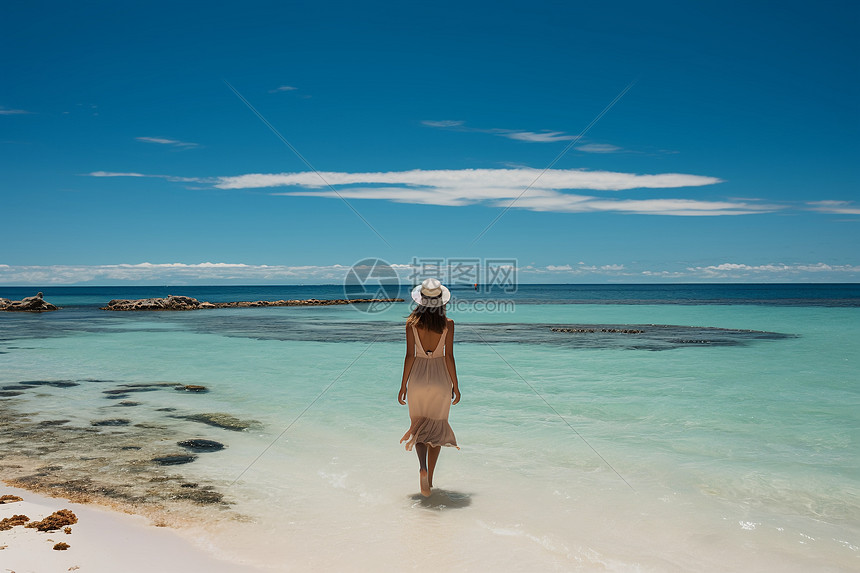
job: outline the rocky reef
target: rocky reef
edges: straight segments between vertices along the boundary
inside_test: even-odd
[[[178,311],[223,308],[302,306],[318,306],[375,303],[404,302],[403,298],[377,299],[318,299],[261,301],[239,301],[219,303],[200,301],[192,297],[168,295],[168,297],[130,300],[118,299],[111,300],[103,310],[122,311]]]
[[[23,298],[22,300],[15,301],[8,299],[0,298],[0,311],[40,312],[58,310],[59,307],[47,302],[43,298],[43,293],[39,292],[35,296]]]

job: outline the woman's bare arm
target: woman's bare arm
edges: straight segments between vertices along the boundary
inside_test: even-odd
[[[401,404],[405,404],[407,389],[407,380],[415,359],[414,354],[414,339],[413,330],[408,324],[406,327],[406,346],[407,346],[401,385],[398,395],[398,402]]]
[[[456,366],[453,351],[454,325],[453,321],[449,321],[447,334],[445,342],[445,356],[446,366],[453,385],[452,388],[452,404],[456,404],[460,401],[461,395],[459,389],[456,371]]]

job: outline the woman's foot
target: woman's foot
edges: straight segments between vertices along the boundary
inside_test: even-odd
[[[421,494],[425,497],[429,497],[431,494],[431,487],[429,483],[428,474],[427,470],[419,470],[420,480],[420,488]]]

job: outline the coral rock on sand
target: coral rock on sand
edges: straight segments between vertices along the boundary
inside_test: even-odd
[[[13,495],[2,495],[4,496],[0,496],[0,504],[3,504],[24,501],[21,497]]]
[[[70,510],[66,509],[62,509],[57,511],[40,521],[36,522],[32,522],[26,525],[27,528],[35,528],[41,531],[50,531],[60,529],[78,522],[77,516]]]
[[[45,301],[42,297],[42,293],[40,291],[36,296],[28,297],[18,301],[14,301],[0,297],[0,311],[40,312],[58,310],[59,307]]]
[[[67,544],[63,542],[62,542],[55,544],[53,547],[54,550],[66,550],[70,548],[70,545]]]
[[[10,518],[5,518],[0,521],[0,531],[4,531],[9,530],[14,526],[25,525],[31,519],[25,515],[14,515]]]

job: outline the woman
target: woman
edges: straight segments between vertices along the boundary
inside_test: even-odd
[[[442,446],[458,447],[455,436],[448,422],[450,406],[459,402],[460,396],[453,353],[454,322],[446,317],[445,305],[450,299],[450,291],[437,280],[432,278],[426,280],[412,291],[412,298],[418,304],[406,321],[406,336],[407,350],[398,402],[402,404],[408,403],[411,426],[401,440],[406,442],[406,449],[411,451],[413,444],[419,459],[420,492],[426,497],[431,494],[434,471]]]

